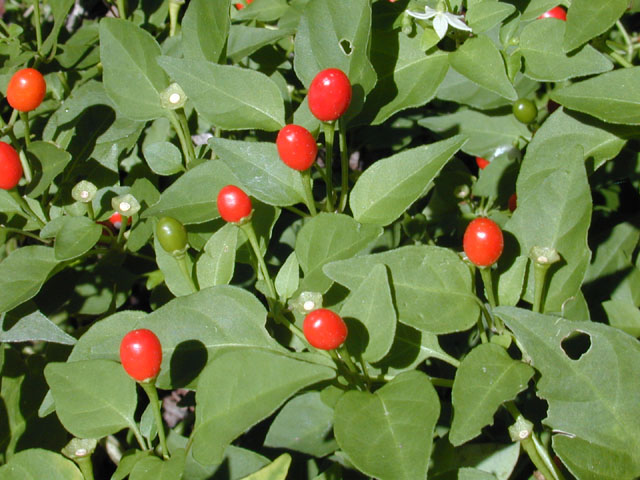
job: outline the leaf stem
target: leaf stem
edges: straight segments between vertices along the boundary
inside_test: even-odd
[[[619,19],[616,21],[616,25],[623,37],[626,45],[626,60],[631,63],[633,59],[633,44],[628,33],[625,28],[621,21]]]
[[[126,0],[116,0],[117,7],[119,15],[119,17],[126,20],[127,19],[126,10]]]
[[[244,233],[245,233],[249,241],[258,262],[258,268],[267,286],[270,298],[275,300],[277,297],[275,286],[269,274],[267,266],[262,255],[256,235],[251,220],[239,226]]]
[[[39,55],[42,45],[42,41],[41,20],[39,0],[33,0],[34,8],[34,21],[36,33],[36,39],[37,51]]]
[[[325,167],[326,175],[325,179],[327,191],[326,194],[326,212],[333,212],[334,208],[333,197],[334,196],[332,175],[333,165],[333,143],[335,130],[335,126],[334,122],[323,122],[326,155],[325,153]]]
[[[492,309],[496,307],[496,301],[493,289],[493,284],[491,271],[491,267],[480,267],[479,269],[481,274],[481,278],[482,278],[489,303]]]
[[[534,298],[533,311],[539,313],[544,313],[544,298],[546,283],[546,276],[550,266],[549,264],[544,264],[534,261]]]
[[[539,440],[533,430],[533,424],[524,417],[513,402],[507,402],[503,405],[509,412],[516,422],[509,430],[513,440],[519,442],[539,472],[543,475],[546,480],[566,480],[551,458],[549,453]]]
[[[310,212],[311,216],[316,216],[317,212],[313,195],[311,184],[311,169],[307,169],[301,172],[301,179],[303,186],[305,194],[306,200],[306,204]]]
[[[193,146],[190,142],[190,139],[187,139],[180,115],[175,112],[171,110],[172,111],[168,111],[168,117],[179,140],[184,158],[185,162],[185,166],[188,170],[191,160],[195,157],[195,155],[191,156],[193,151]]]
[[[339,144],[341,160],[341,187],[340,198],[338,206],[338,211],[343,212],[346,207],[349,186],[348,182],[349,176],[349,161],[346,136],[346,122],[343,118],[339,118]]]
[[[148,397],[156,424],[163,458],[168,460],[169,456],[169,452],[167,448],[166,439],[160,408],[160,402],[158,396],[156,387],[154,382],[139,382]]]
[[[169,36],[171,37],[175,36],[177,28],[178,20],[179,13],[183,2],[182,0],[170,0],[169,5],[170,28],[169,32]]]
[[[18,191],[14,187],[14,189],[9,190],[9,194],[14,198],[26,214],[40,226],[40,228],[44,227],[45,223],[38,217],[28,204],[24,198],[20,195]]]
[[[85,480],[94,480],[93,467],[91,458],[88,454],[87,456],[79,457],[75,459],[75,461],[79,467],[80,470]]]

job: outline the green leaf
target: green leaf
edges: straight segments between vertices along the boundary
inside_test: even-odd
[[[526,22],[537,19],[539,16],[559,4],[559,0],[531,0],[524,11],[521,19],[524,23],[526,20]]]
[[[261,22],[268,22],[279,19],[287,9],[288,7],[286,0],[262,0],[253,4],[248,5],[243,9],[236,12],[234,19],[241,20],[257,20]]]
[[[136,384],[126,373],[120,364],[110,360],[87,360],[68,363],[49,363],[45,368],[45,376],[55,400],[56,412],[61,422],[68,431],[80,438],[100,438],[117,432],[125,428],[137,428],[133,417],[137,403]]]
[[[293,359],[283,354],[261,349],[232,348],[218,354],[215,359],[202,373],[196,395],[196,420],[193,436],[193,454],[195,459],[205,464],[221,462],[226,445],[247,429],[274,412],[289,397],[302,388],[322,380],[330,379],[336,374],[331,368]]]
[[[305,197],[300,173],[284,164],[279,157],[275,143],[240,141],[215,138],[210,139],[209,143],[216,154],[233,172],[246,190],[247,194],[254,197],[263,202],[275,206],[288,206],[303,202]]]
[[[383,358],[389,351],[394,341],[397,317],[395,310],[386,267],[381,264],[374,266],[368,276],[363,281],[347,298],[340,311],[340,315],[345,321],[349,328],[349,335],[347,342],[350,352],[357,354],[362,354],[363,359],[369,362],[374,362]]]
[[[520,47],[525,59],[525,74],[531,78],[541,81],[554,82],[563,81],[575,77],[591,75],[611,70],[614,66],[605,56],[589,45],[568,56],[562,49],[562,39],[565,29],[565,22],[557,19],[546,19],[542,21],[534,21],[525,27],[520,37]]]
[[[349,203],[355,218],[358,222],[385,226],[397,219],[412,204],[427,192],[433,181],[442,168],[464,143],[466,139],[460,135],[452,138],[425,146],[407,150],[388,158],[377,161],[362,174],[351,191]]]
[[[217,192],[223,187],[229,184],[237,184],[237,179],[230,169],[222,162],[218,160],[209,160],[189,170],[178,178],[175,182],[163,191],[160,200],[142,213],[143,218],[167,216],[173,217],[185,225],[201,223],[220,217],[216,207]]]
[[[566,30],[564,38],[564,51],[569,52],[595,37],[608,30],[625,12],[629,5],[628,0],[573,0],[567,14]]]
[[[640,125],[640,75],[640,67],[634,67],[615,70],[551,92],[551,98],[567,108],[586,113],[606,122],[630,125]]]
[[[178,260],[172,255],[163,249],[155,235],[153,243],[155,254],[156,262],[163,275],[165,283],[170,292],[177,297],[187,295],[194,293],[194,288],[183,272]],[[194,279],[193,268],[194,261],[188,251],[184,256],[184,261],[191,278]]]
[[[541,376],[537,384],[538,396],[546,400],[549,406],[544,423],[557,432],[556,436],[572,437],[567,440],[554,440],[554,445],[559,441],[563,448],[556,452],[567,466],[582,465],[574,474],[581,470],[591,471],[594,479],[599,466],[593,460],[595,456],[607,452],[616,452],[617,470],[624,472],[623,478],[631,479],[640,475],[640,440],[636,434],[640,426],[640,405],[636,400],[640,395],[640,385],[636,380],[640,374],[640,347],[636,339],[618,330],[605,325],[586,322],[575,322],[511,307],[499,307],[495,312],[514,333]],[[577,336],[581,342],[577,351],[572,349],[568,339]]]
[[[499,51],[490,38],[484,35],[469,39],[455,51],[449,54],[449,62],[454,69],[477,84],[509,100],[514,101],[518,99],[518,95],[506,74],[503,60]]]
[[[525,158],[525,163],[519,174],[518,182],[523,188],[525,184],[530,188],[540,181],[548,172],[540,173],[539,169],[543,171],[547,168],[546,163],[539,165],[534,161],[528,161],[528,159],[546,156],[550,157],[572,145],[581,145],[584,149],[584,154],[589,172],[598,168],[607,161],[617,156],[625,145],[627,135],[632,134],[632,127],[620,127],[606,124],[582,114],[574,113],[569,114],[562,109],[559,109],[546,119],[527,147]]]
[[[458,480],[496,480],[495,476],[491,474],[478,469],[465,467],[466,468],[461,468],[458,472]]]
[[[591,254],[587,242],[587,233],[590,225],[592,204],[590,187],[588,182],[584,165],[584,158],[581,146],[571,148],[567,145],[563,152],[563,161],[559,164],[557,153],[547,152],[543,155],[525,155],[517,185],[518,206],[510,220],[506,223],[504,230],[512,233],[516,238],[520,255],[528,255],[533,246],[553,248],[557,250],[562,260],[551,268],[547,277],[545,311],[560,311],[564,302],[577,294],[584,278]],[[523,298],[532,303],[534,296],[533,268],[530,268]],[[525,174],[529,168],[535,169],[535,176]]]
[[[413,480],[426,477],[429,458],[431,453],[433,432],[440,412],[440,403],[436,392],[425,374],[415,371],[399,375],[383,387],[374,393],[350,391],[343,395],[336,406],[334,431],[339,444],[356,467],[366,474],[382,480]]]
[[[291,298],[298,288],[300,280],[300,267],[295,252],[292,252],[287,259],[278,272],[274,281],[276,290],[280,297],[285,300]]]
[[[228,284],[232,279],[235,267],[236,251],[238,235],[238,229],[235,225],[227,224],[212,235],[205,245],[203,253],[198,260],[196,266],[196,270],[198,282],[200,289],[213,286]]]
[[[635,304],[624,300],[614,300],[603,301],[602,305],[607,315],[610,325],[623,331],[635,337],[640,337],[640,311]]]
[[[354,115],[360,110],[365,97],[376,84],[376,73],[371,64],[369,57],[371,30],[371,6],[369,0],[353,0],[346,2],[339,0],[316,0],[306,3],[296,35],[294,65],[295,73],[307,88],[317,73],[327,68],[338,68],[348,76],[353,88],[353,94],[347,117]]]
[[[183,476],[186,452],[182,449],[171,452],[171,458],[166,461],[154,456],[148,456],[141,459],[137,462],[131,471],[129,478],[131,480],[180,480]]]
[[[236,62],[240,61],[263,47],[274,43],[283,38],[293,34],[296,30],[288,29],[272,29],[252,27],[244,25],[232,25],[230,29],[227,47],[227,56]]]
[[[70,10],[74,4],[74,0],[60,0],[51,4],[50,6],[54,21],[53,26],[44,40],[38,52],[43,57],[48,55],[55,44],[57,44],[59,33],[65,22]]]
[[[454,473],[466,467],[472,467],[476,470],[480,470],[493,475],[499,480],[509,480],[520,456],[520,446],[518,442],[506,444],[494,443],[471,443],[455,448],[450,443],[446,437],[439,439],[436,443],[432,454],[433,466],[429,471],[430,478],[455,478]]]
[[[270,464],[264,467],[259,471],[249,475],[242,480],[285,480],[291,463],[291,456],[285,452],[277,458]]]
[[[511,15],[516,10],[513,5],[500,2],[487,2],[485,1],[469,6],[465,19],[475,34],[481,33],[489,30]]]
[[[127,20],[111,18],[104,18],[100,23],[100,56],[103,67],[103,79],[105,88],[109,97],[117,107],[119,112],[125,116],[137,120],[152,120],[165,114],[161,101],[160,93],[168,87],[169,82],[163,70],[157,65],[156,60],[161,54],[160,46],[149,33]]]
[[[232,347],[251,350],[260,348],[285,351],[268,333],[265,326],[267,312],[259,300],[250,293],[237,287],[227,286],[218,286],[202,290],[196,294],[175,298],[149,315],[138,312],[124,312],[115,314],[93,325],[79,340],[70,356],[69,361],[101,358],[119,361],[119,347],[121,339],[128,331],[138,328],[150,328],[159,338],[163,347],[163,361],[157,384],[158,388],[171,389],[180,387],[195,388],[198,376],[217,350]]]
[[[357,123],[378,125],[382,123],[394,114],[407,108],[421,106],[432,100],[449,67],[447,55],[439,50],[428,56],[421,47],[419,36],[409,37],[397,31],[390,32],[375,31],[372,37],[371,58],[378,77],[375,87],[367,96],[363,110],[356,120]]]
[[[40,449],[27,449],[19,452],[12,456],[5,465],[0,467],[0,477],[4,480],[39,480],[43,479],[52,480],[83,480],[84,477],[78,468],[72,461],[67,459],[61,455],[48,450]]]
[[[61,260],[69,260],[80,256],[87,252],[97,243],[101,236],[103,227],[90,219],[86,217],[79,217],[67,216],[56,235],[55,245],[54,250],[56,259]]]
[[[229,11],[229,2],[225,0],[194,0],[189,3],[181,23],[182,41],[185,58],[196,60],[204,60],[216,63],[220,61],[223,52],[230,26]]]
[[[277,415],[271,425],[264,442],[266,447],[289,449],[320,458],[328,455],[337,449],[337,442],[332,438],[333,410],[322,401],[320,392],[313,391],[304,393],[290,400]]]
[[[440,247],[418,246],[406,246],[387,252],[357,257],[341,261],[335,261],[324,268],[325,273],[332,279],[352,290],[361,284],[376,264],[384,264],[389,268],[392,288],[394,295],[399,321],[424,332],[439,334],[449,333],[468,329],[476,323],[479,313],[477,299],[471,289],[471,274],[465,263],[453,251]]]
[[[513,360],[501,346],[490,344],[481,344],[473,349],[462,361],[456,373],[452,393],[452,401],[454,413],[449,439],[454,446],[463,444],[479,435],[485,426],[493,424],[493,416],[502,403],[513,400],[518,393],[525,389],[534,372],[530,366],[520,361]]]
[[[531,139],[531,134],[526,125],[517,121],[512,113],[503,114],[495,113],[487,114],[473,110],[461,108],[455,113],[423,118],[419,120],[418,124],[435,132],[444,133],[453,129],[466,137],[468,141],[460,148],[466,153],[473,156],[479,156],[484,158],[492,156],[498,148],[516,145],[520,148],[527,144],[522,139]]]
[[[35,296],[54,269],[58,265],[58,261],[55,257],[53,247],[37,246],[25,246],[15,250],[0,263],[0,312],[6,312]]]
[[[174,80],[180,84],[200,115],[215,126],[228,130],[260,129],[270,131],[278,130],[284,126],[284,106],[282,97],[276,84],[264,74],[254,70],[228,65],[220,65],[203,60],[189,60],[164,56],[159,58],[158,62]]]
[[[150,169],[156,174],[166,176],[175,174],[184,170],[182,163],[182,155],[179,149],[174,144],[164,141],[143,146],[143,155]]]
[[[32,198],[37,198],[49,189],[56,177],[63,172],[65,168],[71,160],[72,156],[52,143],[41,141],[36,141],[31,143],[28,152],[31,157],[30,163],[34,176],[32,181],[28,187],[28,195]]]
[[[36,311],[22,318],[7,331],[0,331],[0,342],[24,342],[43,341],[68,345],[72,345],[76,343],[76,339],[66,333],[58,326],[40,312]]]
[[[444,100],[453,101],[460,104],[468,105],[481,110],[488,110],[497,108],[503,106],[511,105],[510,101],[478,85],[452,68],[450,68],[447,73],[437,92],[437,97]],[[514,86],[520,98],[528,97],[538,88],[539,84],[518,72],[514,80]]]
[[[364,249],[382,234],[381,227],[360,224],[348,216],[340,214],[321,213],[306,222],[299,232],[296,240],[295,251],[299,264],[305,274],[301,286],[305,290],[316,291],[324,294],[333,282],[321,271],[324,265],[333,261],[349,258]]]

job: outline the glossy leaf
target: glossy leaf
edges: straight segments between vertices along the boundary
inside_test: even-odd
[[[554,91],[550,96],[553,100],[570,109],[586,113],[606,122],[630,125],[640,125],[639,101],[636,92],[640,91],[640,78],[638,74],[640,67],[620,69],[591,78]]]
[[[166,75],[155,61],[161,54],[159,45],[149,33],[130,22],[122,19],[104,18],[100,23],[100,56],[103,67],[104,85],[108,95],[123,115],[136,120],[151,120],[164,115],[160,93],[170,85]]]
[[[124,312],[115,314],[95,325],[81,337],[70,356],[69,361],[100,358],[118,360],[120,340],[128,331],[138,328],[148,328],[157,335],[163,347],[163,361],[157,381],[158,388],[171,389],[177,387],[195,386],[198,376],[217,350],[232,347],[246,350],[259,349],[284,350],[265,330],[266,311],[263,305],[251,294],[237,287],[219,286],[202,290],[195,294],[174,299],[147,316],[138,312]]]
[[[407,108],[420,106],[425,104],[433,98],[448,69],[449,65],[446,54],[439,51],[426,56],[420,45],[419,36],[408,37],[398,32],[375,31],[372,37],[371,60],[378,76],[378,80],[374,88],[367,96],[366,102],[362,111],[356,122],[376,125],[382,123],[394,114]]]
[[[489,30],[509,16],[515,11],[515,7],[511,4],[500,2],[486,2],[486,1],[471,5],[466,13],[466,21],[476,34]]]
[[[277,415],[270,427],[264,442],[265,447],[282,448],[305,453],[317,457],[324,457],[337,450],[337,442],[332,438],[333,416],[333,409],[323,403],[320,392],[306,392],[290,400]]]
[[[418,123],[422,126],[436,132],[446,132],[454,129],[466,137],[468,141],[460,148],[466,153],[473,156],[490,157],[499,148],[509,145],[525,146],[522,139],[531,139],[531,134],[525,125],[517,121],[511,112],[504,114],[487,114],[473,110],[460,108],[457,113],[422,118]]]
[[[389,224],[397,218],[413,203],[421,196],[425,194],[434,179],[449,159],[461,148],[465,141],[464,137],[457,136],[453,138],[422,147],[418,147],[379,161],[367,169],[359,178],[351,192],[349,204],[356,220],[362,223],[369,223],[383,226]]]
[[[202,373],[196,395],[196,420],[193,436],[193,457],[202,463],[215,463],[220,461],[227,445],[245,430],[272,413],[292,395],[302,388],[322,380],[330,379],[336,374],[331,368],[293,359],[283,354],[261,349],[230,348],[218,354],[215,359]],[[284,370],[288,375],[281,375]]]
[[[134,414],[137,402],[136,386],[135,381],[130,378],[119,363],[107,360],[87,360],[70,363],[49,363],[45,369],[45,376],[52,392],[58,417],[67,430],[79,438],[100,438],[117,432],[127,427],[135,428]],[[94,380],[100,378],[99,383]]]
[[[578,323],[510,307],[500,307],[496,312],[514,333],[532,360],[532,365],[542,374],[537,384],[539,396],[548,402],[549,408],[544,423],[556,431],[557,435],[573,437],[575,441],[559,440],[562,447],[558,454],[568,467],[580,465],[575,474],[583,470],[591,471],[593,478],[600,467],[592,461],[584,461],[606,452],[618,452],[615,456],[618,466],[615,470],[624,472],[623,478],[634,478],[640,474],[640,444],[638,438],[632,433],[640,427],[640,407],[634,400],[640,393],[640,385],[626,380],[640,375],[640,347],[636,339],[606,325],[582,322]],[[567,339],[576,335],[582,337],[582,347],[577,351],[568,349]],[[582,407],[589,404],[588,410]]]
[[[347,298],[340,311],[340,315],[345,321],[349,327],[348,346],[352,346],[353,353],[361,354],[366,361],[373,362],[380,360],[388,353],[391,348],[395,334],[397,316],[395,310],[386,267],[380,264],[374,266],[369,274],[358,287]]]
[[[338,442],[349,458],[360,470],[371,476],[384,480],[406,480],[426,477],[428,462],[432,446],[432,436],[440,411],[440,402],[433,386],[423,373],[414,371],[402,374],[374,393],[350,391],[343,395],[336,406],[334,431]]]
[[[360,224],[347,215],[322,213],[307,222],[299,232],[295,247],[296,256],[305,275],[300,286],[304,289],[323,293],[330,287],[332,282],[323,272],[323,266],[329,262],[349,258],[364,249],[383,232],[380,227]]]
[[[151,144],[144,146],[143,151],[144,157],[151,170],[158,175],[172,175],[184,170],[182,164],[182,155],[179,149],[172,143],[164,141]]]
[[[520,37],[520,47],[525,60],[525,74],[531,78],[539,81],[556,82],[563,81],[575,77],[585,76],[610,71],[614,65],[602,54],[589,45],[568,55],[562,50],[562,39],[565,28],[565,22],[557,19],[546,19],[542,21],[535,21],[526,26]]]
[[[228,284],[233,276],[235,266],[236,250],[238,234],[238,228],[233,225],[227,224],[213,234],[204,246],[204,251],[197,261],[196,270],[199,288],[201,289],[213,286]]]
[[[0,312],[5,312],[10,310],[35,296],[54,269],[58,265],[58,261],[55,257],[53,248],[37,245],[21,247],[13,252],[0,263]]]
[[[146,210],[141,214],[142,218],[169,216],[175,218],[185,225],[202,223],[219,217],[216,206],[216,195],[211,193],[219,191],[225,185],[238,183],[237,179],[224,163],[218,160],[213,160],[201,164],[182,175],[170,186],[163,191],[159,201]]]
[[[182,20],[181,25],[183,47],[186,59],[204,60],[216,63],[220,61],[226,41],[230,26],[228,0],[196,0],[189,3]]]
[[[263,202],[275,206],[288,206],[303,202],[305,197],[300,173],[290,168],[281,161],[274,143],[246,142],[212,138],[209,143],[218,156],[237,177],[248,195],[254,197]]]
[[[513,86],[506,75],[503,59],[497,48],[487,36],[481,35],[467,41],[455,51],[449,54],[449,60],[452,67],[477,84],[511,101],[517,100],[518,96]]]
[[[584,157],[580,146],[565,150],[564,159],[560,165],[557,160],[557,154],[546,153],[533,156],[525,156],[517,185],[518,207],[504,228],[517,238],[520,255],[528,255],[532,247],[555,248],[563,261],[548,274],[545,311],[560,311],[563,304],[568,298],[576,295],[580,288],[590,259],[591,253],[587,244],[587,234],[591,218],[591,196],[584,165]],[[529,301],[533,301],[533,269],[529,269],[529,274],[523,298]],[[529,168],[535,169],[538,181],[534,183],[532,176],[525,174]]]
[[[290,298],[295,293],[298,288],[300,280],[300,270],[299,263],[295,254],[293,251],[289,256],[278,272],[274,281],[276,290],[280,297],[286,300]]]
[[[567,27],[564,38],[564,51],[569,52],[609,29],[622,15],[630,4],[627,0],[573,0],[567,14]]]
[[[56,235],[54,250],[56,259],[61,260],[68,260],[79,256],[89,251],[98,241],[102,233],[102,226],[86,217],[74,217],[68,216],[65,219]]]
[[[477,301],[471,290],[471,277],[469,269],[456,254],[449,250],[438,247],[416,246],[406,246],[384,253],[361,256],[346,260],[333,262],[324,268],[325,273],[332,279],[352,290],[361,284],[377,264],[383,264],[389,268],[392,289],[394,293],[399,321],[424,332],[440,334],[466,330],[476,323],[479,312]]]
[[[7,331],[0,331],[0,342],[28,342],[43,341],[68,345],[72,345],[76,343],[76,339],[66,333],[57,325],[50,320],[40,312],[36,311],[22,318]]]
[[[452,393],[452,401],[454,413],[449,439],[454,446],[463,444],[479,435],[485,426],[493,424],[493,416],[502,403],[514,399],[516,395],[527,387],[527,383],[534,373],[533,369],[528,365],[520,361],[513,360],[502,347],[492,344],[481,344],[475,348],[464,358],[456,372]]]
[[[180,59],[164,56],[157,61],[167,72],[174,79],[180,84],[200,115],[215,126],[228,130],[261,129],[271,131],[278,130],[284,126],[284,107],[282,97],[275,83],[261,72],[230,65],[220,65],[203,60]]]
[[[70,460],[57,453],[48,450],[40,449],[28,449],[17,453],[7,461],[7,463],[0,467],[0,477],[4,480],[39,480],[45,478],[49,480],[83,480],[84,477],[76,465]]]

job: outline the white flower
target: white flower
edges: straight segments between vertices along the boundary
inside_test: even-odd
[[[471,32],[473,30],[462,21],[463,15],[457,15],[447,12],[444,8],[444,6],[439,5],[439,9],[433,9],[425,5],[425,13],[407,11],[408,14],[413,17],[418,19],[427,20],[433,18],[433,27],[440,39],[444,37],[447,31],[449,25],[457,29]]]

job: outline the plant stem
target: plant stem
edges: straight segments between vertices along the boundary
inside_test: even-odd
[[[335,124],[332,122],[323,122],[323,126],[324,132],[326,153],[325,158],[325,165],[326,175],[325,179],[327,191],[326,198],[326,212],[333,212],[334,208],[333,197],[334,196],[332,175],[333,165],[333,144],[335,128]]]
[[[36,34],[37,51],[39,54],[42,46],[41,18],[40,13],[40,7],[39,0],[33,0],[34,8],[34,19]]]
[[[609,56],[622,66],[626,68],[632,68],[634,65],[628,61],[626,59],[616,52],[611,52],[610,51]]]
[[[338,206],[338,211],[343,212],[346,206],[348,195],[349,160],[347,148],[346,133],[346,123],[343,117],[339,119],[339,144],[341,160],[341,189],[340,198]]]
[[[19,229],[3,226],[5,225],[0,225],[0,229],[3,230],[10,232],[17,233],[24,236],[29,237],[33,239],[41,242],[45,244],[50,244],[50,241],[44,239],[34,234]]]
[[[125,230],[126,230],[128,225],[129,217],[122,215],[121,224],[116,241],[118,245],[122,245],[123,243]]]
[[[270,298],[277,299],[277,293],[273,282],[270,276],[263,256],[261,252],[257,238],[251,220],[239,226],[246,235],[257,259],[259,271],[260,271],[267,286]]]
[[[538,439],[533,429],[533,424],[524,417],[513,402],[507,402],[503,405],[509,412],[516,422],[513,426],[520,425],[529,427],[521,429],[517,439],[539,472],[543,475],[546,480],[565,480],[563,475],[556,466],[547,450]]]
[[[181,147],[182,152],[185,160],[185,166],[188,170],[191,159],[195,157],[195,155],[191,156],[193,151],[193,146],[190,141],[185,135],[185,131],[183,127],[181,119],[179,114],[174,111],[168,111],[168,117],[178,137]]]
[[[10,195],[14,198],[26,214],[28,214],[30,218],[36,222],[41,228],[45,226],[45,224],[35,213],[31,208],[26,201],[18,192],[15,188],[10,190],[9,191]]]
[[[196,159],[195,149],[191,137],[187,119],[186,114],[183,108],[181,108],[176,111],[181,126],[183,130],[185,141],[187,145],[189,163],[190,162]]]
[[[347,381],[349,383],[356,386],[361,390],[366,390],[365,386],[363,385],[355,368],[351,361],[351,366],[344,361],[337,350],[329,350],[328,352],[331,357],[340,371]],[[346,356],[348,358],[348,352]]]
[[[160,404],[155,383],[149,382],[140,382],[140,384],[148,396],[152,411],[156,423],[163,459],[169,459],[169,452],[167,448],[163,422],[160,409]]]
[[[429,377],[430,380],[433,385],[448,388],[452,388],[453,386],[454,380],[450,379],[441,378],[433,377]]]
[[[19,156],[22,168],[23,168],[23,173],[25,180],[26,184],[30,184],[32,180],[32,174],[31,170],[30,165],[26,156],[26,153],[22,150],[19,151]]]
[[[75,461],[79,467],[80,470],[85,480],[94,480],[93,467],[91,458],[88,454],[87,456],[81,457],[76,458]]]
[[[544,297],[546,282],[546,277],[550,264],[543,264],[534,261],[534,297],[533,312],[544,313]]]
[[[177,28],[178,20],[179,13],[183,2],[182,0],[170,0],[169,5],[170,28],[169,35],[171,37],[175,36]]]
[[[184,277],[187,281],[191,288],[194,293],[198,291],[188,267],[186,260],[186,254],[174,257]]]
[[[618,29],[622,35],[625,41],[627,53],[626,60],[631,63],[633,58],[633,44],[625,28],[620,20],[616,20],[616,25]]]
[[[482,278],[489,303],[492,309],[497,305],[494,293],[493,288],[492,276],[490,267],[480,267],[481,278]]]
[[[306,200],[306,204],[310,212],[311,216],[316,216],[317,212],[313,195],[311,184],[311,171],[312,170],[308,169],[301,172],[301,179],[305,193]]]
[[[92,203],[91,201],[86,203],[87,212],[91,220],[95,220],[95,214]]]
[[[126,12],[126,0],[116,0],[117,7],[119,15],[119,17],[126,20],[127,19]]]

